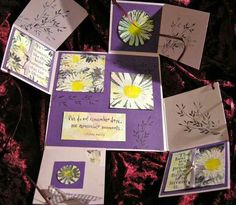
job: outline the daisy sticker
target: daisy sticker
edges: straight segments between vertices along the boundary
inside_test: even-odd
[[[113,108],[139,109],[153,109],[154,106],[153,97],[152,75],[142,74],[135,74],[116,72],[112,72],[111,75],[111,86],[110,103],[110,107]]]
[[[79,168],[75,165],[66,165],[62,167],[57,171],[57,178],[60,183],[68,185],[69,184],[73,184],[79,180],[80,178],[80,172]]]
[[[196,186],[203,186],[212,185],[223,184],[225,180],[225,150],[223,145],[219,145],[221,146],[216,146],[212,148],[208,149],[198,149],[196,152],[195,158],[196,170],[195,180]]]
[[[137,10],[133,10],[128,12],[129,19],[125,16],[123,16],[118,25],[118,32],[120,37],[123,42],[128,44],[131,46],[137,46],[142,45],[148,40],[151,38],[154,27],[154,25],[153,21],[147,13],[143,11]]]
[[[103,92],[104,88],[104,81],[105,59],[105,55],[96,55],[74,54],[63,54],[61,58],[60,68],[58,78],[57,86],[56,90],[60,91],[81,92]]]

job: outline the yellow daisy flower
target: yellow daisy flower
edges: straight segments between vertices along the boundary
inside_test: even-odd
[[[74,165],[66,165],[64,166],[57,171],[57,178],[60,183],[68,185],[69,184],[73,184],[79,180],[80,176],[80,171],[78,167]]]
[[[224,183],[225,167],[225,155],[224,150],[222,150],[216,147],[209,149],[202,152],[196,155],[196,158],[195,163],[197,167],[200,167],[200,172],[202,172],[202,176],[204,177],[204,181],[208,181],[208,185],[210,185]]]
[[[63,91],[80,92],[92,92],[93,85],[92,82],[92,78],[89,77],[88,74],[80,73],[74,73],[70,75],[67,75],[65,79],[60,79],[62,80],[58,81],[57,88],[58,91]]]
[[[123,42],[128,44],[131,46],[137,46],[142,45],[148,40],[151,38],[154,27],[154,25],[153,21],[147,13],[143,11],[137,10],[133,10],[128,12],[129,18],[128,18],[124,15],[120,21],[119,20],[118,31],[119,35]]]
[[[79,54],[62,54],[61,61],[61,67],[65,69],[76,69],[80,64],[80,67],[83,62],[82,58],[81,60],[81,55]]]

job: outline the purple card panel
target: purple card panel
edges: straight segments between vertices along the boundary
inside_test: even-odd
[[[159,70],[157,57],[143,57],[119,55],[107,55],[106,58],[104,92],[100,93],[78,93],[57,91],[55,90],[56,80],[54,87],[54,93],[52,97],[46,144],[53,146],[68,146],[91,147],[107,148],[128,149],[159,150],[164,150],[163,139],[162,111],[161,102],[161,92]],[[70,140],[61,140],[61,135],[63,119],[63,112],[67,112],[87,112],[110,113],[122,113],[126,114],[126,141],[119,142],[117,141],[102,141]],[[110,100],[111,72],[118,72],[138,74],[152,74],[152,80],[154,104],[154,110],[124,109],[110,108]],[[58,75],[58,67],[56,76]]]
[[[156,5],[148,5],[128,3],[118,3],[128,12],[134,10],[143,11],[149,15],[153,21],[154,27],[151,38],[148,40],[142,45],[136,46],[138,47],[132,46],[130,46],[122,41],[119,36],[118,31],[118,26],[119,22],[124,14],[121,11],[117,6],[113,6],[112,30],[111,36],[110,43],[111,41],[110,49],[114,51],[129,51],[146,52],[157,53],[158,42],[160,30],[162,6]]]
[[[85,162],[75,162],[70,161],[66,162],[55,162],[54,164],[51,182],[51,185],[55,186],[57,188],[83,188],[84,177],[85,167]]]

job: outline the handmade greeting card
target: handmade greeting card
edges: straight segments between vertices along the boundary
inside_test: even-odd
[[[162,9],[162,15],[161,22],[160,35],[158,49],[158,53],[162,55],[181,62],[194,68],[199,69],[200,67],[201,61],[207,29],[209,17],[209,13],[199,11],[191,9],[174,6],[165,4]]]
[[[207,29],[209,17],[209,13],[203,12],[181,7],[164,4],[141,2],[117,1],[117,3],[111,5],[110,27],[109,50],[110,53],[125,53],[130,52],[134,55],[152,55],[158,52],[159,54],[181,62],[194,68],[199,69],[201,61]]]
[[[54,73],[53,66],[56,50],[83,20],[87,16],[87,12],[82,7],[72,0],[62,1],[64,0],[43,0],[39,1],[35,0],[31,0],[27,6],[15,22],[12,27],[8,42],[2,63],[1,69],[13,75],[47,93],[51,93],[53,84]]]
[[[104,195],[105,173],[105,150],[101,149],[84,148],[60,147],[52,147],[46,146],[43,157],[37,184],[41,190],[45,195],[51,204],[66,204],[70,205],[75,204],[104,204]],[[38,190],[36,190],[35,193],[33,204],[45,204],[45,200]]]
[[[168,150],[173,151],[180,150],[202,145],[207,144],[228,140],[228,134],[226,121],[220,92],[219,83],[214,83],[213,85],[209,85],[187,92],[177,95],[169,97],[164,99],[164,103],[166,119],[166,131],[168,143]]]
[[[97,53],[71,52],[62,51],[58,52],[54,88],[51,100],[51,104],[48,123],[46,145],[50,146],[89,147],[94,147],[114,149],[139,150],[165,150],[165,141],[163,125],[163,112],[159,57],[144,57],[138,56]]]
[[[206,145],[185,150],[178,151],[174,152],[170,152],[167,163],[160,192],[159,196],[163,197],[188,194],[225,189],[230,187],[230,171],[229,166],[230,162],[229,157],[229,142],[227,141]]]

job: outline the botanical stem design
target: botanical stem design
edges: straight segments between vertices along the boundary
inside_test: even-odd
[[[178,38],[183,39],[184,43],[181,41],[177,39],[173,38],[174,39],[169,38],[165,38],[165,41],[163,45],[162,46],[162,53],[163,53],[167,54],[170,50],[173,52],[174,52],[178,49],[184,49],[184,46],[193,46],[193,43],[195,43],[195,40],[192,39],[192,33],[194,32],[196,24],[194,23],[189,23],[191,22],[184,23],[182,22],[180,17],[179,17],[175,20],[173,20],[170,26],[170,35]]]
[[[54,95],[53,98],[53,100],[58,100],[58,105],[63,107],[67,107],[70,106],[70,102],[71,102],[76,105],[78,106],[90,104],[88,105],[94,105],[100,101],[92,96],[88,95],[85,95],[82,99],[80,95],[66,96],[68,95]]]
[[[152,128],[153,122],[151,118],[151,117],[150,115],[146,121],[142,120],[141,123],[138,124],[138,128],[134,130],[133,131],[133,136],[135,139],[137,144],[138,145],[133,148],[138,148],[143,147],[141,148],[145,148],[148,146],[145,146],[147,138],[151,137],[150,136],[149,129],[151,126]]]
[[[61,9],[57,9],[56,10],[57,6],[55,2],[57,0],[53,0],[50,2],[51,1],[46,1],[43,5],[43,10],[42,12],[38,14],[33,18],[33,22],[30,22],[30,19],[21,15],[20,17],[19,15],[19,20],[21,23],[21,27],[28,31],[28,30],[32,30],[39,36],[43,33],[46,35],[48,40],[54,40],[56,39],[52,36],[57,32],[63,32],[64,29],[66,29],[66,26],[60,25],[60,23],[59,18],[63,18],[67,17],[69,10],[65,11]]]
[[[201,133],[204,134],[211,134],[216,135],[220,134],[216,125],[216,123],[210,118],[212,117],[210,113],[206,111],[207,112],[203,112],[202,110],[203,106],[199,101],[198,103],[194,102],[193,103],[193,109],[189,112],[186,111],[186,106],[183,104],[180,105],[176,104],[177,109],[178,109],[177,113],[179,116],[183,121],[183,122],[177,124],[184,127],[185,128],[184,131],[189,133],[194,130],[196,130]]]

